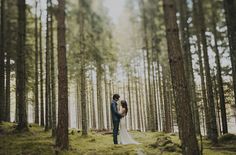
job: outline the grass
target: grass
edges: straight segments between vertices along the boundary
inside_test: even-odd
[[[166,134],[158,132],[142,132],[134,131],[130,132],[134,138],[136,140],[142,144],[136,145],[112,145],[112,135],[109,134],[105,135],[91,131],[87,137],[82,137],[81,133],[77,133],[75,130],[70,132],[69,136],[70,142],[70,147],[69,151],[56,151],[54,148],[54,141],[52,137],[50,132],[44,132],[43,128],[36,125],[31,125],[29,132],[21,133],[15,132],[15,124],[11,123],[4,123],[0,125],[0,155],[50,155],[54,154],[65,155],[101,155],[105,154],[110,155],[140,155],[144,154],[151,155],[157,155],[161,154],[166,155],[181,155],[180,149],[176,148],[180,142],[177,135],[170,134]],[[236,140],[228,137],[224,138],[224,142],[220,143],[218,147],[213,147],[208,141],[204,140],[204,154],[209,155],[232,155],[236,154]],[[160,140],[161,138],[167,139],[172,142],[163,146],[159,146]],[[171,149],[169,150],[174,150],[176,152],[167,151],[166,147]],[[155,142],[159,139],[158,143]]]

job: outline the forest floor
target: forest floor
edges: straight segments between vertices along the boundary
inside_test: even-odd
[[[11,123],[2,123],[0,126],[0,155],[51,155],[55,154],[64,155],[78,155],[82,154],[91,155],[103,154],[124,155],[134,154],[141,155],[177,155],[181,154],[181,150],[179,146],[179,140],[177,135],[173,134],[167,134],[156,132],[142,132],[134,131],[130,132],[136,141],[142,143],[138,145],[113,145],[112,140],[112,134],[104,134],[104,132],[99,132],[91,131],[87,137],[82,137],[80,132],[76,130],[70,130],[69,138],[70,140],[70,147],[69,151],[61,152],[54,148],[54,141],[51,136],[51,132],[45,132],[43,128],[33,124],[30,125],[30,132],[20,133],[15,132],[15,124]],[[203,140],[204,151],[204,155],[236,155],[236,140],[235,135],[228,135],[220,140],[219,146],[212,146],[209,141]]]

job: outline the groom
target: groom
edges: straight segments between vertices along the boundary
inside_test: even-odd
[[[114,94],[113,97],[113,99],[111,103],[112,121],[113,119],[113,140],[114,144],[118,144],[117,137],[119,129],[119,126],[120,120],[123,116],[118,112],[117,107],[117,101],[119,100],[120,96],[118,94]]]

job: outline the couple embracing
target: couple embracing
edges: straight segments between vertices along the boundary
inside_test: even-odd
[[[111,109],[113,124],[113,140],[114,144],[118,144],[118,142],[117,138],[119,130],[119,125],[120,127],[120,144],[140,144],[134,140],[128,132],[126,127],[125,118],[127,114],[128,110],[127,102],[124,100],[121,101],[121,106],[118,111],[117,102],[118,102],[120,97],[119,94],[114,94],[113,97],[113,99],[111,103]]]

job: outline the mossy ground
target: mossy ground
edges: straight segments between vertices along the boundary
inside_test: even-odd
[[[177,155],[181,154],[179,148],[174,148],[175,152],[166,151],[164,147],[153,147],[158,137],[170,137],[171,141],[175,144],[179,144],[179,140],[176,135],[172,135],[161,133],[145,132],[136,132],[138,131],[131,132],[132,136],[142,144],[136,145],[112,145],[112,135],[108,134],[104,136],[102,133],[90,132],[87,137],[82,137],[81,134],[76,131],[70,131],[70,147],[69,151],[57,151],[54,147],[54,141],[51,136],[51,132],[44,132],[43,128],[36,125],[31,125],[29,132],[23,133],[19,133],[15,132],[14,123],[4,123],[0,125],[0,155],[51,155],[55,154],[64,155],[81,155],[79,154],[95,155],[99,154],[103,155],[107,154],[116,155],[124,155],[135,154],[140,155],[144,154],[151,155],[157,155],[161,154],[168,155]],[[217,147],[212,147],[209,141],[204,140],[204,154],[209,155],[236,155],[236,141],[225,142]],[[171,147],[176,147],[171,144],[167,144],[168,148]]]

